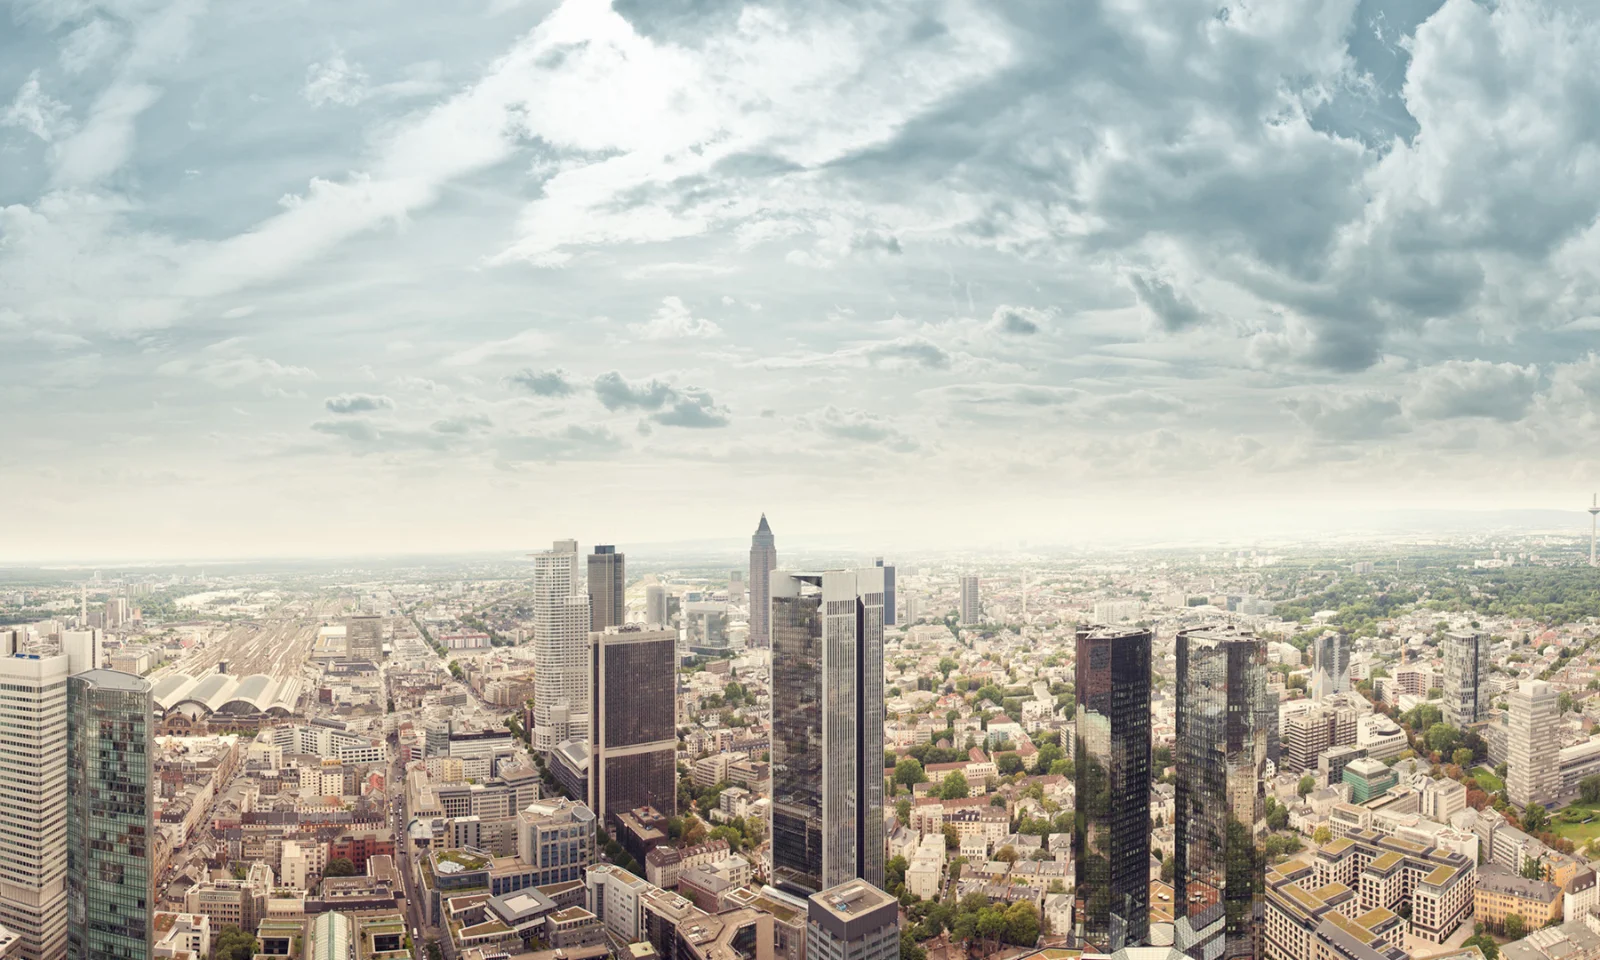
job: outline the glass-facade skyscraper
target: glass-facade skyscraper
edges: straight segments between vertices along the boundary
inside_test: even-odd
[[[587,588],[591,603],[591,631],[601,631],[610,626],[620,626],[626,622],[625,584],[625,556],[610,545],[596,545],[587,559]]]
[[[153,944],[153,899],[151,861],[154,832],[152,724],[153,703],[150,683],[139,676],[97,668],[70,677],[67,682],[67,955],[70,960],[150,960]]]
[[[1174,881],[1175,921],[1174,946],[1198,960],[1254,957],[1259,939],[1254,910],[1265,865],[1254,844],[1264,816],[1263,785],[1268,765],[1268,733],[1258,708],[1268,684],[1265,642],[1230,628],[1181,631],[1176,638],[1176,761]]]
[[[587,803],[608,828],[617,815],[648,804],[669,818],[676,814],[676,700],[677,686],[676,653],[677,631],[647,628],[632,624],[591,633],[593,709]]]
[[[771,580],[772,688],[772,781],[771,842],[774,884],[803,897],[857,877],[881,887],[884,881],[883,790],[883,568],[873,567],[813,574],[773,573]]]
[[[1109,953],[1126,947],[1147,945],[1149,937],[1149,897],[1151,734],[1150,695],[1152,637],[1148,630],[1098,626],[1078,630],[1076,648],[1076,714],[1074,756],[1077,806],[1074,819],[1073,852],[1076,869],[1073,936],[1083,947]]]

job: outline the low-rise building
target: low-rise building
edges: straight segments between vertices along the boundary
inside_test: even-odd
[[[1498,864],[1486,864],[1479,870],[1475,896],[1475,911],[1477,920],[1498,927],[1503,926],[1506,917],[1515,913],[1523,919],[1528,929],[1536,929],[1547,925],[1560,918],[1563,905],[1562,889],[1548,881],[1528,879]]]

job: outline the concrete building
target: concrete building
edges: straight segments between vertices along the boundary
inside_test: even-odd
[[[753,648],[765,648],[771,645],[771,574],[777,567],[778,560],[774,535],[763,512],[757,529],[753,535],[750,556],[749,588],[750,604],[749,627],[747,644]]]
[[[0,750],[0,924],[19,936],[23,960],[58,960],[66,954],[67,900],[67,687],[70,659],[65,655],[41,657],[20,652],[18,632],[0,630],[0,683],[7,692],[4,750]]]
[[[598,632],[613,626],[620,626],[626,622],[625,578],[625,555],[616,551],[614,546],[597,544],[587,559],[587,587],[591,605],[591,632]]]
[[[67,955],[70,960],[99,960],[103,958],[150,959],[154,943],[154,892],[152,866],[155,839],[153,741],[154,710],[151,683],[137,676],[97,668],[72,676],[67,683],[68,744],[67,755]]]
[[[589,711],[589,651],[587,642],[592,619],[586,587],[579,574],[579,555],[576,540],[555,541],[551,549],[533,554],[533,635],[535,680],[533,747],[547,754],[566,739],[587,739]]]
[[[1558,693],[1552,685],[1542,680],[1525,680],[1509,695],[1507,728],[1508,768],[1506,786],[1512,803],[1522,806],[1532,803],[1551,804],[1558,796],[1562,786],[1558,751],[1560,722]]]
[[[383,617],[374,615],[358,615],[345,618],[346,651],[348,659],[369,661],[375,664],[381,663],[383,656]]]
[[[266,863],[256,862],[250,865],[245,880],[228,878],[203,881],[190,888],[185,895],[185,912],[192,914],[199,914],[209,918],[215,930],[231,924],[243,930],[254,930],[267,916],[267,901],[275,885],[272,871]]]
[[[612,830],[619,815],[641,807],[651,807],[670,817],[676,814],[677,781],[676,766],[676,631],[626,626],[612,626],[590,635],[592,658],[593,719],[587,782],[589,808]]]
[[[1486,864],[1479,870],[1474,903],[1476,920],[1501,928],[1506,917],[1515,913],[1523,919],[1528,930],[1537,930],[1560,918],[1563,905],[1562,888],[1543,880],[1532,880],[1497,864]]]
[[[959,582],[959,625],[974,625],[982,622],[982,612],[978,575],[961,575]]]
[[[584,868],[593,861],[596,848],[596,829],[595,816],[586,805],[563,799],[539,800],[518,812],[518,858],[535,872],[535,886],[584,879]]]
[[[806,953],[807,960],[898,960],[900,953],[899,906],[895,899],[871,884],[860,880],[852,880],[815,893],[809,897]]]
[[[1333,694],[1348,692],[1350,688],[1350,656],[1352,644],[1350,636],[1340,632],[1328,631],[1312,639],[1314,667],[1310,694],[1314,699],[1321,700]]]
[[[1353,745],[1358,741],[1357,712],[1349,706],[1318,705],[1307,711],[1289,715],[1282,720],[1282,770],[1291,773],[1302,773],[1316,768],[1322,752],[1334,747]]]
[[[1353,803],[1362,804],[1383,794],[1398,783],[1398,776],[1393,769],[1376,760],[1369,758],[1358,758],[1345,765],[1342,775],[1343,782],[1351,788],[1351,799]]]
[[[1489,676],[1491,668],[1488,638],[1479,632],[1446,633],[1442,644],[1444,657],[1443,698],[1442,712],[1444,721],[1462,730],[1487,718],[1491,703]]]
[[[669,626],[669,620],[667,610],[667,595],[665,587],[658,584],[653,584],[646,587],[645,617],[643,622],[648,626]]]

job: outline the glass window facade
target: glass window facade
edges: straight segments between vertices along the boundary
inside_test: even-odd
[[[154,831],[152,795],[152,700],[149,684],[140,678],[107,670],[91,670],[68,679],[68,957],[72,960],[145,960],[151,957],[153,906],[150,860]]]
[[[669,817],[676,813],[676,631],[645,630],[629,627],[617,632],[592,634],[595,702],[597,717],[591,748],[589,783],[596,812],[609,824],[617,815],[648,804]]]
[[[1151,635],[1148,631],[1098,627],[1079,631],[1076,654],[1076,728],[1074,750],[1077,805],[1074,821],[1073,842],[1076,873],[1074,936],[1083,944],[1104,952],[1148,944],[1149,865],[1149,807],[1151,764],[1150,687]]]

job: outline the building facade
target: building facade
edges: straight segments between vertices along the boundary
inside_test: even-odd
[[[620,626],[626,623],[625,579],[625,556],[610,545],[597,545],[587,559],[587,585],[591,606],[590,632],[598,632],[612,626]]]
[[[806,960],[898,960],[900,955],[899,905],[896,899],[871,884],[856,879],[813,894],[807,901]]]
[[[1350,691],[1350,665],[1351,639],[1349,635],[1339,632],[1330,631],[1313,638],[1314,664],[1311,694],[1314,699],[1320,700],[1329,695]]]
[[[1556,748],[1560,739],[1559,695],[1553,685],[1541,680],[1523,680],[1508,698],[1507,734],[1508,764],[1506,787],[1512,803],[1522,806],[1532,803],[1549,804],[1558,798],[1562,785],[1559,753]]]
[[[884,572],[884,625],[893,626],[897,624],[896,587],[896,569],[894,565],[886,565],[883,557],[877,557],[875,561],[875,566],[882,568]]]
[[[1256,920],[1257,886],[1265,865],[1255,851],[1255,835],[1264,818],[1264,785],[1268,759],[1268,734],[1257,706],[1268,683],[1265,642],[1230,629],[1181,631],[1176,638],[1176,768],[1174,837],[1175,947],[1200,960],[1253,956],[1259,933]]]
[[[535,678],[533,747],[546,754],[565,740],[588,738],[589,678],[588,636],[591,624],[590,601],[579,573],[579,555],[576,540],[556,541],[550,550],[533,554],[533,634]]]
[[[1150,688],[1152,635],[1148,630],[1096,627],[1078,630],[1076,645],[1076,712],[1074,753],[1077,812],[1073,837],[1073,857],[1076,868],[1073,936],[1083,945],[1106,953],[1149,942],[1149,897],[1151,738]]]
[[[981,623],[982,617],[979,577],[975,575],[961,575],[959,582],[959,625],[969,625]]]
[[[628,626],[614,626],[591,635],[594,705],[588,779],[589,808],[609,827],[620,814],[642,807],[652,807],[669,817],[676,814],[677,777],[676,768],[676,631]]]
[[[375,664],[382,662],[383,626],[383,618],[375,615],[358,615],[345,618],[346,652],[347,658],[354,660],[366,660]]]
[[[884,871],[882,743],[884,718],[882,570],[876,567],[814,574],[772,574],[772,804],[770,824],[774,884],[802,896],[857,878],[881,885]]]
[[[67,691],[69,661],[66,655],[42,657],[20,653],[17,632],[0,631],[0,689],[4,689],[3,723],[0,727],[0,866],[0,924],[19,935],[23,960],[56,960],[66,953]]]
[[[666,588],[658,584],[653,584],[646,587],[645,617],[644,624],[652,626],[667,626],[669,623]]]
[[[1487,718],[1491,696],[1488,681],[1491,666],[1487,638],[1479,632],[1446,633],[1443,642],[1444,666],[1442,710],[1444,721],[1462,730]]]
[[[130,674],[96,669],[72,676],[68,681],[67,954],[69,960],[150,960],[153,946],[154,890],[151,870],[155,828],[153,796],[153,700],[150,682]]]
[[[771,593],[772,572],[777,566],[777,555],[774,535],[763,513],[753,537],[750,554],[749,589],[750,604],[748,645],[753,648],[765,648],[771,644]]]

